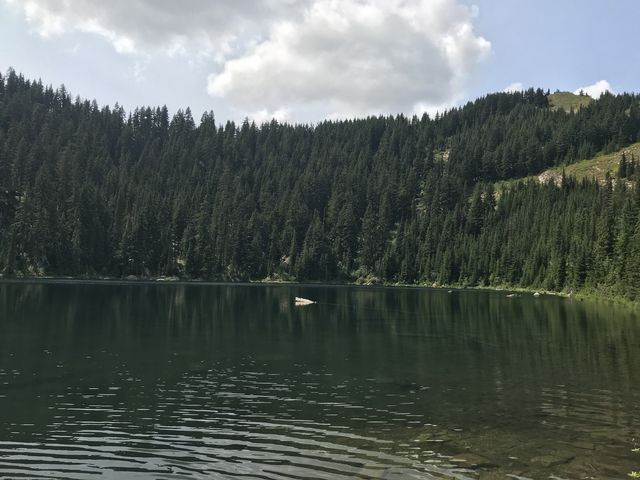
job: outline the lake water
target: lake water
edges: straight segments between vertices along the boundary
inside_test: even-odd
[[[0,478],[237,478],[273,479],[408,478],[533,478],[626,478],[629,471],[640,468],[640,455],[630,451],[640,443],[640,319],[628,310],[552,297],[509,298],[497,292],[289,285],[278,286],[167,284],[0,283]],[[294,307],[295,295],[318,300],[317,305]]]

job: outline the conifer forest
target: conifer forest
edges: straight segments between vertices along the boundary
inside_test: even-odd
[[[583,108],[567,111],[550,107],[549,93],[542,90],[492,94],[433,117],[391,116],[296,125],[274,122],[257,125],[249,121],[218,123],[212,112],[194,120],[189,109],[170,115],[166,107],[139,108],[131,112],[74,97],[63,87],[55,89],[10,70],[0,77],[0,272],[5,276],[57,276],[91,278],[162,277],[223,281],[282,280],[525,287],[562,291],[594,291],[636,299],[640,294],[640,169],[634,156],[623,156],[618,173],[599,180],[564,176],[558,181],[541,181],[535,176],[549,168],[567,166],[600,153],[616,152],[640,140],[640,95],[607,93]]]

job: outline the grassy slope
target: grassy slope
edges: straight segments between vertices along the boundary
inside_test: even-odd
[[[587,106],[594,100],[592,98],[586,95],[581,96],[568,92],[557,92],[548,96],[550,104],[553,109],[563,109],[568,112],[572,110],[576,111],[582,107]]]
[[[531,180],[536,180],[542,183],[553,179],[557,184],[561,180],[563,169],[567,177],[574,177],[579,181],[586,178],[593,179],[604,182],[607,172],[615,179],[619,166],[622,154],[625,153],[627,159],[631,159],[632,153],[636,161],[640,160],[640,143],[635,143],[619,151],[609,154],[602,154],[590,159],[584,160],[562,167],[554,167],[543,172],[539,175],[499,182],[495,184],[495,189],[498,195],[506,189],[520,182]]]
[[[566,175],[573,175],[579,180],[587,176],[595,176],[599,179],[603,179],[608,170],[613,176],[617,171],[619,163],[619,154],[622,152],[618,152],[608,155],[601,155],[589,160],[580,161],[566,167],[564,167]],[[590,104],[594,99],[586,95],[581,96],[568,92],[556,92],[548,96],[550,107],[555,110],[562,109],[568,112],[577,110]],[[537,176],[531,176],[523,178],[513,179],[497,182],[495,185],[496,194],[498,198],[504,190],[520,182],[531,180],[545,181],[550,178],[554,178],[557,182],[561,177],[563,167],[556,167],[548,170]]]
[[[594,179],[604,182],[607,172],[615,179],[623,152],[629,161],[633,155],[636,160],[640,159],[640,143],[635,143],[619,151],[609,154],[603,154],[587,160],[583,160],[564,167],[556,167],[547,170],[537,177],[539,181],[546,181],[553,178],[557,183],[561,178],[563,168],[567,176],[575,177],[578,181],[587,178]]]

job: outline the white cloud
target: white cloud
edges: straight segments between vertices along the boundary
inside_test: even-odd
[[[148,53],[160,51],[171,54],[186,52],[190,54],[216,54],[232,52],[236,39],[245,36],[260,36],[268,32],[270,22],[286,17],[294,18],[312,0],[248,0],[232,1],[184,0],[3,0],[8,4],[23,11],[28,22],[36,32],[45,37],[76,31],[97,34],[110,42],[119,53]]]
[[[596,99],[600,98],[601,95],[608,91],[609,92],[614,93],[612,88],[608,81],[604,80],[600,80],[594,84],[580,88],[575,90],[574,94],[578,95],[581,91],[584,93]]]
[[[522,83],[520,82],[515,82],[511,84],[504,88],[503,92],[508,93],[520,92],[524,91],[524,87]]]
[[[135,61],[132,70],[132,75],[137,83],[143,83],[147,80],[146,73],[147,65],[143,62],[139,61]]]
[[[262,109],[262,110],[245,114],[248,118],[256,122],[257,125],[268,122],[274,119],[281,123],[286,122],[290,119],[290,111],[286,109],[279,109],[275,111],[269,111],[266,109]]]
[[[420,116],[425,113],[433,118],[438,114],[442,114],[451,109],[455,107],[462,99],[462,97],[455,97],[449,101],[439,104],[432,104],[424,102],[418,102],[414,107],[412,113],[418,116]]]
[[[451,0],[316,0],[299,22],[282,22],[274,25],[268,38],[240,56],[225,63],[223,71],[210,75],[208,89],[211,94],[231,99],[246,110],[259,105],[271,110],[284,107],[292,109],[311,104],[324,111],[327,116],[338,117],[396,112],[411,112],[423,105],[441,105],[449,103],[458,96],[474,66],[490,53],[490,43],[473,32],[474,11]]]
[[[3,0],[22,11],[32,28],[44,37],[76,31],[97,35],[111,43],[117,52],[146,61],[156,55],[184,56],[191,62],[206,62],[211,65],[207,88],[211,95],[223,98],[236,110],[260,120],[266,115],[278,115],[282,118],[296,117],[299,111],[314,111],[320,116],[340,117],[371,114],[444,110],[460,98],[475,65],[485,59],[491,51],[491,44],[473,31],[477,8],[465,6],[458,0],[245,0],[235,1],[189,0]],[[144,76],[138,65],[135,69],[138,79]]]

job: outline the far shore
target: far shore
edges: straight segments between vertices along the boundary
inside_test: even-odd
[[[533,296],[537,293],[541,296],[552,296],[564,298],[568,300],[585,301],[620,305],[635,309],[640,308],[640,301],[616,295],[588,290],[581,290],[569,292],[560,292],[534,288],[505,285],[487,286],[470,285],[410,284],[389,282],[343,281],[303,281],[286,279],[270,278],[259,280],[228,280],[222,279],[210,280],[163,276],[157,277],[130,276],[124,277],[99,277],[95,276],[79,277],[53,276],[31,276],[27,275],[13,276],[6,276],[0,275],[0,283],[31,283],[82,284],[172,284],[195,285],[250,285],[254,286],[267,285],[336,286],[359,288],[402,288],[421,289],[456,292],[463,291],[475,291],[502,292],[509,296],[519,297],[524,295]]]

